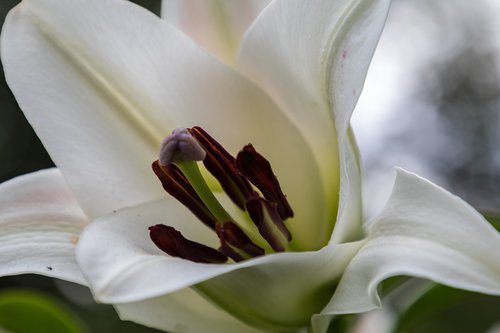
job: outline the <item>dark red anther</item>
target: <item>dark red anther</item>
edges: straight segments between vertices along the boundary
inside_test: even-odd
[[[259,197],[254,197],[247,202],[246,207],[251,218],[257,227],[261,235],[276,252],[285,252],[286,246],[291,239],[291,235],[277,211],[277,204],[275,203]]]
[[[164,189],[171,195],[178,200],[185,206],[206,225],[212,229],[215,229],[216,218],[213,215],[203,202],[194,189],[183,174],[173,163],[166,166],[160,166],[159,161],[152,162],[152,168],[155,173],[161,182]]]
[[[245,203],[255,192],[249,182],[243,177],[239,173],[235,166],[235,158],[230,154],[213,138],[200,127],[194,127],[187,130],[191,133],[206,152],[206,155],[203,162],[208,171],[218,180],[224,190],[234,203],[242,209],[245,209]]]
[[[272,170],[270,163],[261,155],[257,152],[251,144],[247,144],[238,154],[236,160],[236,166],[239,172],[260,190],[266,199],[277,204],[277,210],[282,220],[285,220],[290,217],[293,217],[293,212],[285,196],[282,191],[278,181]]]
[[[248,236],[240,229],[240,227],[233,222],[229,221],[224,221],[216,225],[216,232],[220,240],[221,244],[219,251],[237,262],[251,258],[261,256],[265,254],[264,250],[252,242]]]
[[[172,227],[160,224],[158,224],[153,226],[149,227],[150,237],[156,246],[163,251],[171,256],[181,258],[200,263],[223,263],[227,261],[227,257],[219,251],[199,243],[187,239],[178,231]]]

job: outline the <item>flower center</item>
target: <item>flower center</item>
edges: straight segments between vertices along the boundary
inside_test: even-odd
[[[283,221],[293,216],[293,212],[268,161],[249,144],[244,147],[235,158],[230,154],[213,138],[200,127],[189,128],[175,129],[161,144],[159,160],[152,163],[153,170],[161,182],[164,189],[190,210],[198,219],[215,232],[220,241],[220,247],[216,249],[186,239],[180,232],[169,226],[160,224],[150,227],[150,237],[157,247],[169,255],[197,262],[210,263],[224,263],[229,257],[236,262],[263,255],[267,252],[285,252],[292,236]],[[249,227],[245,228],[229,214],[216,198],[200,172],[197,161],[203,161],[204,166],[217,180],[226,194],[237,207],[246,213],[247,219],[258,231],[257,235],[247,234]]]

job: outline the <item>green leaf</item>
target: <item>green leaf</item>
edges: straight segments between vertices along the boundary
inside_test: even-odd
[[[484,332],[489,328],[499,321],[500,297],[486,295],[455,289],[440,285],[436,285],[428,290],[405,310],[400,314],[399,319],[392,332],[393,333],[419,333],[423,332],[430,333],[444,333],[448,332],[459,333]]]
[[[11,289],[0,292],[0,332],[19,333],[88,333],[87,329],[80,322],[66,307],[51,297],[38,292],[22,289]]]

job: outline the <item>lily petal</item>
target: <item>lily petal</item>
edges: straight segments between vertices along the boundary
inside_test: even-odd
[[[370,224],[368,241],[350,263],[340,283],[332,300],[322,313],[355,313],[368,311],[380,305],[377,289],[378,284],[390,276],[407,275],[425,278],[454,287],[494,295],[500,295],[500,258],[497,253],[500,246],[500,234],[475,210],[459,198],[424,179],[399,169],[393,193],[381,214]]]
[[[338,208],[337,225],[331,241],[340,242],[359,238],[361,231],[360,207],[349,207],[359,204],[359,200],[349,201],[359,184],[358,168],[352,167],[355,162],[354,149],[348,139],[349,120],[362,88],[365,76],[389,7],[390,0],[360,0],[316,1],[312,7],[307,0],[299,1],[277,0],[266,7],[246,33],[237,60],[237,67],[255,82],[271,93],[275,100],[300,127],[313,149],[321,169],[325,192],[331,205],[329,227],[331,233],[335,221],[331,220],[337,209],[333,203],[337,202],[339,175],[334,172],[340,162],[340,203]]]
[[[184,289],[179,291],[166,295],[138,302],[119,304],[115,305],[121,319],[132,321],[169,332],[195,332],[214,333],[227,332],[250,333],[257,333],[262,331],[246,325],[211,303],[191,289]]]
[[[80,231],[87,225],[87,219],[81,210],[61,175],[57,169],[49,169],[17,177],[0,185],[0,276],[33,273],[54,277],[85,285],[87,285],[75,260],[74,252]]]
[[[185,33],[219,59],[228,64],[233,63],[243,34],[263,8],[270,2],[268,0],[225,1],[221,0],[162,0],[162,16],[166,21]]]
[[[96,7],[95,1],[24,1],[8,14],[2,32],[2,59],[8,84],[13,91],[20,106],[54,161],[66,178],[87,213],[94,217],[120,207],[156,198],[162,194],[153,177],[148,177],[150,161],[154,159],[161,136],[169,130],[169,120],[147,98],[145,90],[151,88],[152,74],[144,68],[149,59],[144,55],[133,58],[130,50],[141,48],[148,41],[139,42],[136,34],[139,30],[132,19],[126,24],[113,18],[121,14],[126,21],[136,11],[130,6],[121,6],[114,15],[107,15],[112,9],[108,0]],[[151,14],[145,21],[152,21],[155,15]],[[108,29],[99,21],[107,21]],[[139,66],[143,75],[138,75]]]
[[[77,251],[77,258],[99,301],[116,304],[136,302],[179,291],[192,286],[199,292],[206,295],[222,308],[240,319],[270,329],[289,329],[308,325],[311,315],[320,311],[328,301],[344,269],[362,244],[354,243],[331,246],[318,252],[284,253],[269,255],[235,264],[202,264],[164,255],[149,239],[147,228],[151,225],[165,223],[179,230],[187,238],[214,247],[219,245],[214,234],[191,215],[189,211],[173,200],[159,200],[147,204],[120,210],[91,224],[82,234]],[[164,299],[169,305],[170,298]],[[102,247],[108,249],[103,254]]]
[[[153,200],[163,196],[163,191],[150,168],[162,139],[175,127],[201,126],[211,133],[233,154],[250,141],[270,161],[296,213],[296,218],[290,222],[292,231],[300,225],[320,218],[321,210],[307,203],[314,202],[326,207],[325,200],[317,189],[322,187],[318,167],[306,142],[288,118],[264,92],[236,71],[213,58],[182,33],[151,13],[127,1],[117,0],[25,0],[9,14],[2,33],[2,57],[8,82],[25,114],[66,179],[87,214],[93,218],[109,213],[117,209]],[[297,233],[296,242],[303,238],[314,239],[316,234],[312,232]]]

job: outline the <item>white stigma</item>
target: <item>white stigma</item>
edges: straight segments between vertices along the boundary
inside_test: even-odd
[[[166,166],[176,161],[186,160],[189,161],[199,161],[204,159],[206,155],[206,152],[186,128],[178,128],[173,130],[172,134],[166,137],[161,143],[159,157],[159,165]]]

